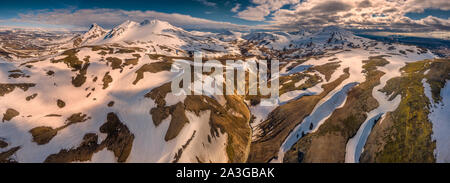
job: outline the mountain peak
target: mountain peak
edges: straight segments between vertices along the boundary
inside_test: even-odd
[[[103,28],[102,27],[95,23],[91,24],[91,25],[89,29],[90,30],[99,28]]]
[[[106,30],[102,28],[102,27],[95,23],[93,23],[90,27],[87,33],[85,33],[89,35],[96,34],[102,34],[106,32]]]
[[[117,37],[121,35],[129,29],[139,24],[135,22],[130,20],[126,20],[121,24],[115,27],[109,32],[108,33],[105,37],[105,39],[115,37]]]
[[[90,27],[88,31],[81,35],[79,35],[77,41],[73,44],[77,46],[88,44],[105,35],[107,31],[97,24],[95,23],[93,23]]]
[[[155,19],[151,20],[145,19],[147,20],[142,21],[140,24],[140,26],[149,26],[151,25],[153,27],[157,27],[161,29],[174,29],[175,27],[168,22]]]
[[[137,25],[139,23],[129,20],[124,21],[122,24],[121,24],[115,28],[113,29],[120,28],[125,28]]]
[[[125,40],[130,40],[143,39],[146,37],[150,37],[155,34],[161,34],[167,30],[174,31],[182,31],[182,29],[174,26],[167,22],[154,19],[152,20],[145,20],[140,23],[128,20],[117,26],[107,33],[104,39],[108,39],[110,40],[115,39],[112,41]]]
[[[146,25],[152,23],[147,19],[145,20],[140,23],[141,26]]]

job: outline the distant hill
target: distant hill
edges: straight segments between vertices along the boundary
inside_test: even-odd
[[[402,44],[413,45],[433,50],[434,53],[442,57],[449,56],[449,54],[445,55],[437,50],[447,49],[447,51],[450,47],[450,40],[447,40],[435,38],[424,38],[420,37],[402,36],[401,35],[385,36],[372,35],[364,34],[357,34],[358,36],[383,42],[388,43],[397,43]]]

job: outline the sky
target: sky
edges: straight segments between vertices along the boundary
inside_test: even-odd
[[[287,30],[296,30],[304,28],[320,28],[324,26],[334,25],[353,30],[375,31],[410,32],[450,32],[450,0],[444,0],[298,0],[166,0],[154,0],[150,1],[136,0],[22,0],[1,2],[0,9],[0,27],[23,27],[51,29],[80,30],[87,29],[91,23],[96,23],[105,28],[110,29],[126,20],[141,21],[148,19],[158,19],[186,29],[210,30],[215,29],[249,30],[254,29]]]

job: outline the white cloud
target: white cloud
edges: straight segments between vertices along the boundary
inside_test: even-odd
[[[244,10],[238,13],[237,16],[238,17],[242,19],[254,21],[262,21],[266,20],[266,16],[269,16],[273,11],[278,10],[285,5],[293,4],[297,4],[300,2],[297,0],[253,0],[252,2],[257,5],[255,6],[251,6]]]
[[[446,0],[412,0],[406,2],[407,7],[406,11],[417,12],[422,12],[424,9],[429,8],[444,10],[450,10],[450,1]]]
[[[237,13],[241,6],[241,4],[237,3],[231,10],[231,12]]]
[[[82,9],[78,10],[70,9],[44,10],[34,11],[18,15],[20,18],[0,20],[0,24],[7,25],[5,22],[23,22],[33,24],[60,25],[72,28],[86,28],[92,23],[96,23],[107,28],[111,28],[121,23],[126,20],[131,20],[140,22],[146,19],[156,19],[167,21],[176,26],[191,29],[232,29],[237,30],[260,29],[272,29],[297,30],[303,27],[312,28],[319,28],[330,25],[337,25],[349,29],[372,30],[411,32],[450,31],[450,19],[446,19],[430,16],[418,20],[414,20],[404,15],[409,12],[420,12],[428,8],[439,9],[446,11],[450,11],[450,1],[446,0],[429,0],[425,1],[417,0],[337,0],[309,0],[305,1],[291,0],[252,0],[253,5],[245,7],[238,3],[230,10],[236,13],[236,17],[248,20],[259,21],[264,21],[264,24],[253,26],[239,25],[227,22],[214,21],[175,13],[171,14],[152,11],[130,11],[115,9]],[[290,5],[288,9],[280,9],[286,5]],[[207,14],[214,11],[208,11],[204,14]]]
[[[264,21],[266,16],[267,16],[270,14],[270,10],[262,6],[258,6],[256,7],[248,7],[246,10],[239,12],[237,16],[242,19],[254,21]]]
[[[321,27],[329,25],[336,25],[351,29],[393,30],[412,31],[430,31],[441,30],[450,31],[449,20],[430,16],[419,20],[413,20],[404,15],[409,12],[420,12],[428,8],[446,10],[450,10],[450,4],[448,0],[429,0],[425,1],[417,0],[406,1],[402,0],[392,0],[388,1],[384,0],[309,0],[293,6],[289,9],[275,10],[271,15],[272,20],[266,22],[270,23],[270,26],[283,29],[297,29],[300,27]]]
[[[211,2],[207,0],[195,0],[199,2],[200,2],[206,6],[215,7],[216,7],[217,4],[213,2]]]
[[[95,23],[107,28],[111,28],[127,20],[131,20],[139,22],[148,19],[156,19],[168,22],[178,27],[193,29],[235,29],[239,30],[248,29],[248,26],[234,24],[227,22],[222,22],[209,20],[176,13],[171,14],[152,11],[130,11],[115,9],[85,9],[75,10],[57,9],[59,10],[41,11],[36,11],[23,14],[19,14],[19,18],[11,19],[7,21],[21,22],[25,22],[39,24],[66,25],[72,26],[76,28],[85,27],[87,28],[90,24]]]

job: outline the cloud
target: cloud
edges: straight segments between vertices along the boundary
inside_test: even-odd
[[[237,3],[231,10],[231,12],[237,13],[241,6],[241,4]]]
[[[450,10],[450,1],[446,0],[410,0],[412,1],[407,1],[405,4],[407,9],[406,10],[406,11],[411,12],[423,12],[424,9],[430,8],[443,10],[447,11]]]
[[[450,1],[446,0],[429,0],[425,1],[419,0],[412,0],[408,1],[400,0],[343,0],[309,0],[294,5],[289,9],[282,9],[276,10],[270,13],[272,20],[266,20],[269,26],[280,29],[299,29],[299,27],[319,28],[324,26],[335,25],[350,29],[377,30],[419,31],[434,31],[439,30],[446,31],[450,31],[449,24],[450,20],[431,16],[418,20],[409,19],[405,14],[409,12],[421,12],[428,8],[439,9],[446,11],[450,10]]]
[[[314,6],[312,9],[313,11],[321,13],[324,12],[330,13],[334,13],[338,12],[347,11],[351,9],[352,8],[352,4],[347,3],[339,1],[324,1],[324,2]]]
[[[130,11],[115,9],[83,9],[77,10],[58,9],[54,10],[45,10],[33,11],[23,14],[19,14],[19,18],[10,19],[7,21],[34,23],[57,25],[66,25],[74,27],[74,28],[87,27],[93,23],[96,23],[106,28],[111,28],[127,20],[130,20],[139,22],[148,19],[156,19],[168,22],[176,26],[189,29],[228,29],[245,30],[249,28],[248,26],[234,24],[227,22],[222,22],[193,17],[192,16],[174,13],[170,14],[153,11]]]
[[[268,16],[274,11],[278,10],[285,5],[293,4],[297,4],[300,2],[297,0],[252,0],[252,3],[257,5],[255,6],[251,6],[240,12],[238,12],[237,17],[242,19],[254,21],[262,21],[266,20],[266,16]]]
[[[9,25],[3,22],[24,22],[33,25],[39,24],[65,26],[75,29],[86,28],[92,23],[97,23],[106,28],[111,28],[127,20],[131,20],[139,22],[148,19],[157,19],[165,21],[182,28],[199,30],[222,29],[243,30],[258,29],[298,30],[302,28],[318,29],[325,26],[334,25],[353,30],[361,30],[368,31],[372,30],[385,31],[415,32],[450,31],[450,19],[446,19],[430,16],[417,20],[409,18],[405,15],[410,12],[421,12],[429,8],[450,11],[450,0],[429,0],[425,1],[417,0],[306,0],[302,1],[296,0],[252,0],[252,4],[244,8],[241,3],[236,3],[230,11],[234,12],[236,17],[247,20],[262,21],[260,25],[249,26],[211,20],[174,13],[170,14],[153,11],[131,11],[116,9],[72,9],[38,10],[20,14],[18,18],[0,20],[0,24]],[[206,14],[214,11],[205,11]]]
[[[201,3],[205,5],[206,6],[215,7],[218,5],[216,3],[207,1],[208,0],[196,0],[196,1]]]
[[[249,7],[245,10],[238,13],[237,17],[241,18],[242,19],[253,21],[264,21],[266,16],[268,16],[269,15],[271,11],[268,9],[262,6],[258,6],[256,7]]]
[[[367,8],[372,6],[372,3],[368,0],[364,0],[360,2],[359,2],[357,7],[360,8]]]
[[[420,23],[418,24],[434,27],[443,30],[449,30],[450,32],[450,19],[447,19],[447,20],[431,16],[428,16],[428,17],[418,20],[417,23]]]

